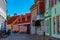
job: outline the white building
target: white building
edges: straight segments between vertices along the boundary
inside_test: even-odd
[[[6,16],[6,9],[7,11],[6,6],[6,0],[0,0],[0,30],[5,30],[6,28],[6,19],[7,21]]]

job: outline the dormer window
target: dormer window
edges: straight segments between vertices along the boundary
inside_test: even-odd
[[[27,16],[25,16],[25,20],[27,20]]]

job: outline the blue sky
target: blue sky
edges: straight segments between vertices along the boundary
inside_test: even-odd
[[[7,3],[8,15],[11,14],[9,15],[13,16],[15,12],[16,13],[19,15],[21,14],[25,14],[29,12],[30,12],[30,7],[34,4],[34,0],[7,0]]]

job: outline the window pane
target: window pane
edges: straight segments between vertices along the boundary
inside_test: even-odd
[[[59,17],[59,35],[60,33],[60,15]]]
[[[56,7],[55,9],[55,15],[56,13]]]
[[[57,34],[60,34],[59,29],[60,28],[59,25],[59,16],[56,17],[57,29]]]
[[[49,0],[47,0],[46,3],[46,9],[50,8],[49,7]]]
[[[53,32],[55,35],[55,17],[53,17]]]

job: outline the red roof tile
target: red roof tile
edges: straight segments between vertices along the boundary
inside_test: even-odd
[[[19,16],[12,16],[14,17],[12,17],[8,20],[7,24],[11,24],[13,21],[17,19],[17,17],[19,18]]]

